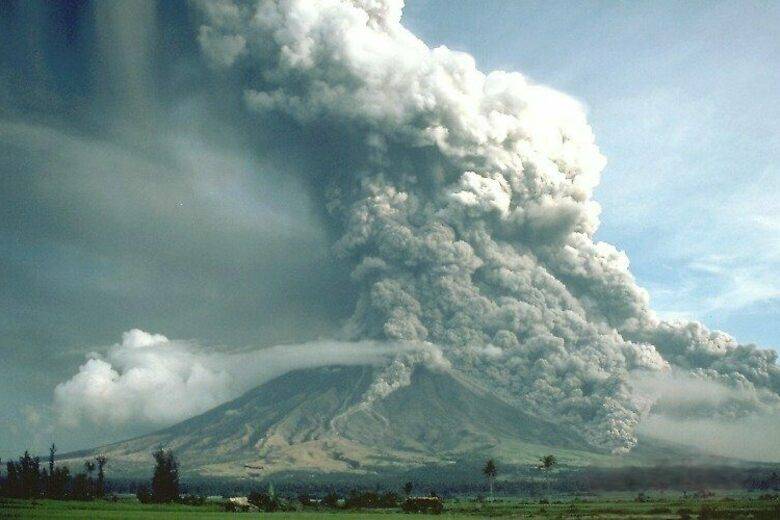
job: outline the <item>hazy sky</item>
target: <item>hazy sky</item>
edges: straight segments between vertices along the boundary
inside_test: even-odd
[[[221,94],[230,87],[205,74],[196,39],[197,26],[183,3],[161,2],[156,11],[131,3],[109,8],[78,2],[55,4],[11,1],[0,5],[0,307],[0,455],[49,442],[51,434],[29,435],[49,414],[54,386],[76,372],[88,352],[120,341],[121,333],[134,328],[234,348],[309,340],[333,333],[352,310],[353,297],[348,270],[328,255],[329,237],[306,185],[278,168],[279,158],[257,157],[238,103]],[[693,318],[732,334],[740,341],[780,348],[780,166],[780,6],[769,3],[669,3],[442,2],[408,1],[403,21],[431,46],[443,44],[473,54],[481,70],[519,70],[582,101],[608,164],[595,197],[603,208],[598,237],[628,252],[638,283],[650,291],[654,308],[667,317]],[[57,442],[67,449],[143,432],[144,425],[109,431],[57,431]]]

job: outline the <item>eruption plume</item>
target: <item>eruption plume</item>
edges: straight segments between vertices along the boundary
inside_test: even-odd
[[[431,49],[401,25],[401,0],[301,0],[242,2],[225,1],[199,3],[204,20],[198,36],[205,55],[216,67],[231,68],[241,80],[246,108],[256,113],[257,123],[279,121],[302,139],[315,158],[301,172],[324,196],[321,202],[335,239],[334,250],[354,265],[353,276],[361,291],[344,334],[352,339],[430,342],[439,345],[451,365],[522,407],[583,430],[595,447],[623,453],[636,444],[635,428],[653,401],[632,386],[633,371],[654,372],[681,369],[699,378],[742,388],[744,410],[778,410],[780,375],[774,352],[736,343],[730,336],[695,323],[671,323],[660,320],[650,308],[648,293],[635,283],[626,255],[608,243],[594,241],[601,207],[591,198],[605,164],[580,104],[568,96],[531,82],[519,73],[479,72],[471,55],[441,47]],[[389,381],[374,386],[390,390],[405,379],[420,356],[405,354],[386,371]]]

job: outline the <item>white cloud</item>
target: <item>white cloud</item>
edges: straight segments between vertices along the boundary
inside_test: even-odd
[[[243,392],[290,370],[337,364],[377,364],[398,353],[434,349],[429,345],[366,341],[356,342],[320,341],[296,345],[286,345],[244,352],[225,352],[204,348],[190,341],[170,340],[165,336],[134,329],[123,334],[121,343],[110,346],[102,356],[94,352],[72,378],[56,386],[54,394],[54,407],[60,420],[72,427],[84,422],[108,425],[122,425],[132,421],[153,425],[165,425],[196,415],[239,395]]]

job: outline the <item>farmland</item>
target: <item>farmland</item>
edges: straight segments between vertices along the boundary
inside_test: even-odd
[[[640,501],[631,496],[612,495],[583,497],[559,497],[546,504],[536,500],[503,497],[491,502],[484,502],[466,498],[453,498],[445,501],[445,512],[441,515],[414,515],[410,518],[434,517],[443,518],[575,518],[590,519],[641,518],[645,519],[716,518],[780,519],[780,501],[777,496],[739,493],[725,493],[705,499],[684,497],[670,492],[663,495],[647,497]],[[39,500],[5,500],[0,503],[0,518],[41,519],[139,519],[174,518],[200,520],[242,517],[253,518],[260,514],[265,517],[282,520],[317,518],[379,518],[387,520],[411,517],[397,509],[365,510],[348,510],[307,508],[292,512],[262,513],[227,513],[220,502],[216,501],[200,506],[192,506],[173,504],[141,504],[133,499],[128,498],[115,501],[101,500],[88,502]]]

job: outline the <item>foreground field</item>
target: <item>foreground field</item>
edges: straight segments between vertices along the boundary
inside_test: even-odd
[[[140,504],[130,500],[115,502],[102,501],[88,502],[60,502],[44,500],[32,501],[10,500],[0,502],[0,518],[5,519],[191,519],[201,520],[214,519],[266,517],[281,520],[311,519],[321,517],[329,518],[380,519],[386,520],[418,518],[486,518],[490,517],[552,519],[570,518],[593,519],[714,519],[780,519],[780,501],[776,498],[761,499],[743,496],[714,498],[703,500],[675,498],[657,498],[643,503],[627,498],[563,499],[550,504],[514,499],[502,499],[488,504],[465,500],[447,500],[445,513],[441,515],[407,515],[396,510],[366,511],[307,511],[287,513],[225,513],[218,503],[198,506]]]

